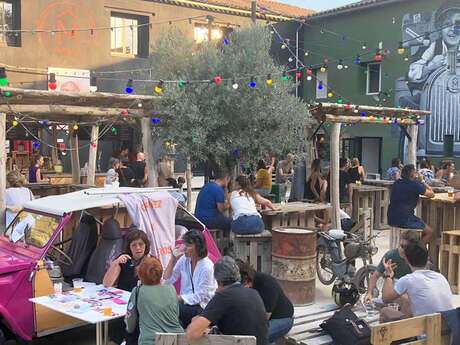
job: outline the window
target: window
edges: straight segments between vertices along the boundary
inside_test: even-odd
[[[367,85],[366,92],[368,95],[377,94],[381,91],[381,64],[379,63],[375,63],[371,64],[367,64]]]
[[[114,55],[130,56],[131,57],[139,56],[144,57],[148,56],[149,34],[149,29],[148,25],[138,26],[140,25],[149,23],[148,18],[149,17],[117,13],[112,13],[111,18],[111,53]]]
[[[207,25],[205,24],[196,24],[194,28],[194,39],[196,43],[202,43],[203,41],[207,41],[209,37],[209,30]],[[211,39],[214,40],[222,40],[228,37],[229,35],[233,30],[232,28],[228,27],[213,26],[211,29]]]
[[[0,0],[0,46],[21,46],[21,36],[20,32],[8,32],[6,33],[2,31],[15,30],[21,30],[20,12],[20,0]]]
[[[323,98],[327,98],[327,92],[328,94],[327,87],[327,78],[328,74],[327,73],[327,69],[324,73],[318,70],[316,72],[316,98],[318,99]]]

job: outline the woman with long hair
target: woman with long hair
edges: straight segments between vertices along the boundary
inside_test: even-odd
[[[365,178],[365,174],[363,166],[361,166],[358,158],[354,157],[352,160],[351,166],[349,170],[348,169],[348,173],[352,181],[359,181],[364,182]]]
[[[392,161],[392,165],[387,171],[387,179],[395,181],[401,178],[401,174],[402,164],[400,159],[398,158],[393,158]]]
[[[231,229],[234,233],[241,234],[255,234],[263,232],[265,227],[261,217],[256,208],[256,203],[268,207],[273,210],[281,209],[273,205],[270,200],[264,198],[254,191],[247,176],[241,175],[236,178],[234,185],[234,190],[230,195],[230,203],[234,213],[233,221],[231,223]]]
[[[42,155],[38,154],[34,156],[31,167],[29,169],[29,183],[42,183],[49,182],[49,179],[47,179],[43,178],[43,176],[41,172],[41,168],[44,164],[44,158]]]
[[[321,159],[314,159],[311,164],[311,168],[310,175],[308,179],[305,187],[305,191],[304,195],[306,199],[324,202],[326,202],[326,198],[327,182],[323,176],[321,172],[323,163]]]

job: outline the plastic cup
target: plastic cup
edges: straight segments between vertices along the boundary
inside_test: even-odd
[[[454,188],[450,187],[447,189],[448,193],[448,197],[453,197],[454,195]]]
[[[82,292],[83,286],[83,279],[81,278],[76,278],[72,280],[74,289],[74,292]]]
[[[397,303],[390,303],[386,306],[393,309],[397,311],[399,311],[399,304]]]
[[[361,182],[362,181],[358,180],[356,182],[355,180],[356,187],[359,189],[361,186]]]
[[[54,293],[57,295],[62,294],[62,282],[58,282],[53,284],[54,289]]]
[[[103,312],[104,316],[108,317],[112,316],[112,307],[110,306],[106,306],[105,308],[104,306],[104,310]]]

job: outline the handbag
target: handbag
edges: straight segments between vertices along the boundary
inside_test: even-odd
[[[355,313],[351,309],[351,305],[347,304],[338,311],[334,313],[334,315],[320,324],[320,327],[333,338],[334,342],[339,345],[370,345],[371,330],[368,324],[363,320],[358,318]]]
[[[138,285],[135,292],[135,307],[132,311],[131,309],[131,314],[128,319],[130,323],[134,323],[137,325],[136,326],[130,333],[127,326],[127,333],[132,334],[139,334],[139,319],[138,302],[139,290],[140,292],[141,285]],[[128,308],[129,310],[129,306],[128,304]]]

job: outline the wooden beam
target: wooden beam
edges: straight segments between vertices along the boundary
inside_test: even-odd
[[[6,229],[6,168],[6,155],[7,157],[5,145],[6,141],[6,113],[0,113],[0,234],[4,233]]]
[[[61,105],[42,105],[38,104],[32,105],[23,105],[13,104],[11,105],[0,105],[0,112],[11,113],[19,113],[24,115],[39,116],[57,116],[55,115],[72,117],[77,116],[88,117],[92,119],[103,117],[112,117],[119,116],[121,121],[122,118],[149,116],[144,114],[144,111],[137,109],[130,109],[128,115],[122,115],[123,111],[127,109],[117,108],[106,108],[102,107]]]
[[[10,92],[11,96],[7,98],[5,97],[0,98],[0,104],[52,104],[86,106],[110,107],[127,109],[135,107],[137,110],[139,102],[143,109],[152,109],[155,100],[159,100],[160,96],[133,95],[95,92],[96,93],[82,92],[67,92],[40,90],[24,89],[5,87],[0,87],[0,93]]]
[[[77,132],[72,129],[70,132],[71,163],[72,167],[72,184],[80,184],[80,170],[79,153],[78,148],[79,142]],[[70,125],[69,125],[70,128],[74,126]]]
[[[383,118],[383,116],[400,118],[409,116],[413,115],[426,116],[432,113],[429,111],[419,110],[398,108],[386,107],[379,107],[364,105],[350,105],[352,107],[348,109],[346,104],[330,103],[321,103],[321,108],[326,110],[329,114],[332,110],[339,115],[343,115],[348,114],[353,115],[356,107],[357,106],[359,113],[366,112],[373,113],[368,115],[381,114]]]
[[[149,118],[144,118],[141,120],[142,132],[142,143],[148,171],[149,181],[149,187],[157,187],[158,183],[156,171],[156,167],[153,152],[153,142],[151,130],[151,125],[150,127],[151,122]]]
[[[414,125],[409,126],[409,133],[411,138],[412,139],[407,141],[407,150],[408,164],[413,164],[416,168],[417,154],[418,130],[418,126]]]
[[[334,229],[341,229],[340,212],[340,200],[339,177],[339,157],[340,135],[340,123],[333,123],[331,133],[331,141],[330,154],[331,168],[329,173],[331,177],[330,178],[331,187],[330,188],[330,197],[332,209],[332,216],[331,214],[332,225]]]
[[[332,123],[342,123],[346,124],[361,123],[365,123],[381,125],[388,125],[392,124],[394,120],[388,120],[387,122],[381,121],[376,120],[376,117],[371,118],[369,117],[341,115],[326,114],[326,121]],[[424,125],[424,120],[419,120],[405,119],[404,122],[400,121],[398,122],[403,124],[412,125],[418,125],[417,121],[420,122],[420,125]]]
[[[87,184],[90,185],[95,185],[96,164],[97,156],[98,139],[99,133],[99,126],[93,125],[92,128],[91,133],[91,137],[89,149],[89,156],[87,178]]]

